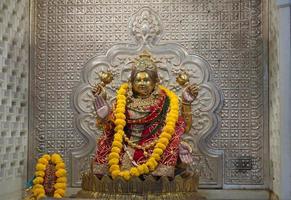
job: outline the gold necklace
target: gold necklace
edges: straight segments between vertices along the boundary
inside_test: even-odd
[[[151,105],[155,105],[158,98],[159,96],[160,90],[157,86],[154,90],[149,96],[145,98],[135,97],[134,96],[132,92],[132,88],[130,84],[129,88],[128,97],[127,96],[128,102],[127,107],[132,110],[139,112],[147,112],[147,107],[148,109]]]
[[[155,146],[156,142],[157,142],[158,138],[156,138],[152,141],[144,144],[142,145],[137,144],[129,139],[124,133],[123,137],[124,135],[124,139],[128,144],[128,145],[134,149],[138,149],[143,151],[145,157],[146,156],[147,158],[148,154],[147,150]]]
[[[127,146],[125,145],[123,145],[125,152],[132,163],[136,168],[138,165],[137,161],[136,163],[135,161],[128,150]]]
[[[130,109],[140,111],[140,110],[143,111],[152,105],[156,104],[156,98],[152,95],[147,98],[135,98],[133,97],[129,98],[129,102],[128,106]]]

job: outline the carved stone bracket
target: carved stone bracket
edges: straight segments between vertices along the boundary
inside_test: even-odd
[[[221,156],[221,152],[210,148],[208,142],[210,137],[217,133],[220,126],[220,122],[218,114],[223,100],[222,93],[211,79],[211,73],[209,63],[201,57],[197,55],[189,55],[184,48],[178,44],[172,43],[159,43],[159,39],[163,36],[163,27],[158,14],[148,7],[144,7],[134,13],[129,23],[129,31],[134,41],[133,43],[123,44],[118,44],[111,47],[105,55],[101,56],[95,56],[87,62],[82,73],[81,81],[74,91],[72,101],[72,106],[75,112],[75,128],[87,139],[88,143],[77,151],[72,152],[72,167],[77,168],[71,171],[81,171],[80,162],[86,157],[93,153],[96,145],[96,139],[100,136],[101,132],[96,129],[95,122],[95,114],[93,104],[93,96],[91,92],[91,88],[95,83],[99,81],[96,73],[109,70],[114,74],[114,79],[112,83],[106,86],[107,93],[110,101],[114,101],[115,92],[121,83],[126,81],[130,78],[131,65],[129,64],[138,54],[144,50],[148,50],[153,55],[156,60],[161,61],[157,65],[161,84],[166,86],[174,91],[180,96],[182,88],[175,82],[175,78],[181,71],[187,71],[190,76],[190,82],[197,83],[200,87],[198,98],[193,103],[193,127],[189,134],[184,139],[188,141],[192,146],[194,150],[193,156],[200,155],[207,155],[203,157],[210,157],[218,159],[218,163],[222,163]],[[72,181],[73,185],[80,185],[80,174],[73,173]],[[217,179],[222,180],[222,175]],[[194,164],[199,165],[199,161]]]

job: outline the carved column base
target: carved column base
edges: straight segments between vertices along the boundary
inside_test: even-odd
[[[90,173],[85,173],[82,177],[82,190],[77,193],[77,198],[102,199],[109,199],[128,200],[135,199],[139,200],[160,199],[175,200],[179,199],[184,200],[207,200],[197,192],[197,188],[199,180],[199,178],[195,176],[184,178],[180,176],[176,176],[173,180],[170,180],[166,177],[162,177],[158,179],[151,176],[147,176],[144,180],[136,177],[131,179],[130,181],[126,181],[120,178],[113,180],[110,177],[106,176],[100,179]]]

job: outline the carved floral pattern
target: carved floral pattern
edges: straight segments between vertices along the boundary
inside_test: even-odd
[[[181,96],[182,89],[176,82],[174,77],[183,71],[187,71],[190,76],[190,81],[200,85],[200,89],[198,97],[193,103],[193,127],[190,133],[184,137],[192,146],[196,154],[201,150],[209,156],[219,156],[218,153],[209,152],[205,138],[214,133],[216,128],[220,126],[217,113],[222,102],[222,94],[211,79],[209,71],[210,67],[207,61],[196,55],[190,55],[180,46],[174,43],[162,44],[157,43],[162,33],[161,23],[159,17],[150,9],[146,7],[136,12],[132,17],[129,26],[132,36],[136,38],[136,43],[115,45],[110,48],[105,56],[96,56],[88,61],[82,73],[82,78],[80,83],[74,92],[74,100],[73,104],[77,112],[77,128],[90,140],[95,141],[95,135],[100,136],[101,132],[96,129],[95,122],[96,117],[93,105],[94,98],[91,92],[91,87],[99,81],[96,74],[101,71],[112,71],[114,78],[113,82],[106,87],[109,101],[113,101],[115,96],[115,92],[122,82],[127,82],[130,76],[131,70],[131,62],[142,50],[146,49],[151,52],[155,60],[160,61],[157,65],[161,84],[167,86]],[[83,152],[91,152],[94,146],[88,146],[87,150],[82,152],[82,156],[87,154]],[[194,164],[200,166],[200,162]],[[78,157],[80,155],[76,154],[74,156]]]

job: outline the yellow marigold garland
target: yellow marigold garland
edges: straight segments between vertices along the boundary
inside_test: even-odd
[[[66,175],[65,164],[62,159],[60,155],[55,153],[55,154],[50,155],[46,154],[39,158],[36,167],[35,177],[33,181],[33,186],[32,191],[36,199],[40,199],[46,197],[45,190],[43,183],[44,182],[45,172],[46,168],[50,162],[55,165],[56,172],[55,173],[56,178],[57,177],[55,185],[54,183],[54,188],[55,188],[53,197],[56,198],[63,198],[65,193],[67,180]]]
[[[147,162],[136,167],[132,167],[128,170],[121,170],[119,163],[120,158],[120,154],[122,147],[124,131],[124,128],[126,124],[125,110],[126,106],[126,96],[128,85],[127,83],[123,83],[117,92],[117,98],[116,107],[114,111],[115,121],[114,120],[115,128],[115,132],[114,139],[112,145],[111,152],[108,158],[109,170],[113,178],[120,176],[126,180],[130,180],[131,176],[137,176],[148,173],[155,170],[162,155],[173,135],[175,131],[175,125],[178,119],[179,113],[179,102],[178,98],[175,93],[160,85],[160,89],[164,91],[170,100],[170,110],[167,114],[165,121],[166,122],[165,126],[164,126],[152,153]]]

